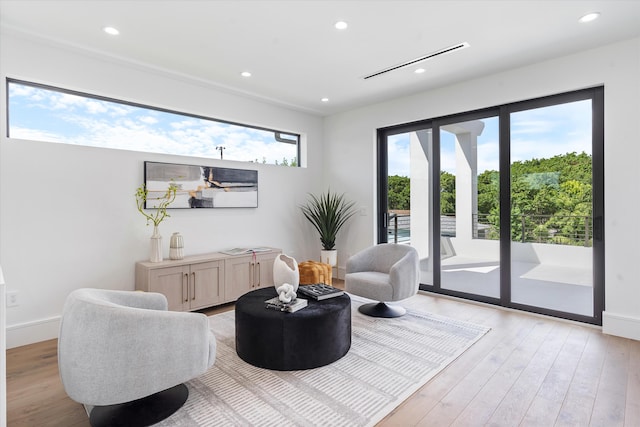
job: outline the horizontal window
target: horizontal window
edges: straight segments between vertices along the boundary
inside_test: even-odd
[[[286,166],[298,166],[300,135],[229,122],[120,101],[22,81],[7,79],[8,109],[8,138],[21,139],[126,150],[262,163]]]

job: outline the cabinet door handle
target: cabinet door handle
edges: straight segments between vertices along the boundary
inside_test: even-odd
[[[196,279],[196,275],[195,272],[192,272],[192,300],[195,300]]]
[[[183,277],[182,286],[182,297],[184,303],[188,302],[188,275],[186,272]]]
[[[255,286],[260,287],[261,285],[261,266],[259,261],[257,264],[257,285]]]

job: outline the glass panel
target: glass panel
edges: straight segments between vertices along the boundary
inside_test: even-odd
[[[485,118],[487,119],[468,121],[442,126],[440,130],[440,189],[440,218],[441,288],[497,298],[500,298],[499,199],[499,139],[498,117]]]
[[[390,136],[387,141],[388,149],[388,243],[409,244],[416,248],[421,258],[421,284],[433,285],[433,261],[430,256],[432,244],[430,240],[430,231],[432,227],[432,200],[430,179],[431,173],[432,134],[430,129]]]
[[[593,317],[592,191],[592,128],[591,99],[524,111],[511,114],[511,288],[512,302]]]
[[[21,139],[107,148],[242,161],[285,166],[299,166],[298,153],[299,135],[226,122],[148,107],[139,106],[115,100],[108,100],[89,95],[36,85],[10,81],[8,85],[9,113],[9,137]]]

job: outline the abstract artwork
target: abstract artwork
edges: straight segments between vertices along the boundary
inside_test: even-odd
[[[152,162],[146,161],[144,165],[145,184],[148,191],[148,200],[151,201],[155,198],[161,198],[172,183],[177,188],[176,199],[168,208],[232,208],[243,207],[254,208],[258,206],[258,172],[254,170],[224,168],[218,167]],[[149,208],[154,205],[150,201]]]

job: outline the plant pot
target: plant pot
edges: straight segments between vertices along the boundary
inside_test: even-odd
[[[335,250],[321,250],[321,262],[328,264],[332,266],[337,266],[337,250],[333,249]]]

